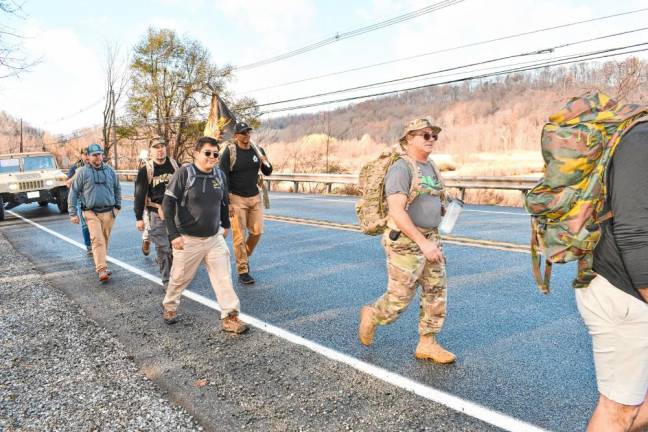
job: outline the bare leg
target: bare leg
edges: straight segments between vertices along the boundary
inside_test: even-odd
[[[634,432],[644,432],[648,431],[648,392],[644,401],[644,402],[641,406],[632,426],[631,431]]]
[[[587,432],[625,432],[629,431],[639,411],[640,406],[636,406],[624,405],[613,401],[602,395],[600,395],[599,401],[587,428]]]

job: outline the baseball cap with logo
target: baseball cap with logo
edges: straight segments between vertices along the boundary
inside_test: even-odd
[[[402,143],[406,142],[406,137],[408,133],[426,128],[432,128],[432,133],[437,134],[443,130],[438,126],[434,125],[430,118],[420,118],[411,121],[405,126],[403,134],[399,141]]]
[[[162,137],[158,138],[157,138],[151,141],[150,146],[150,147],[163,146],[167,146],[167,144],[166,140]]]
[[[244,122],[237,122],[235,125],[234,129],[234,133],[237,134],[244,133],[249,131],[253,129],[246,123]]]
[[[103,153],[103,150],[101,146],[95,143],[93,143],[88,146],[87,151],[88,155],[91,155],[99,153]]]

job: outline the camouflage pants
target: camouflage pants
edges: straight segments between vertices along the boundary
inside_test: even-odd
[[[380,325],[388,324],[396,320],[409,304],[416,293],[417,285],[421,285],[421,293],[419,319],[419,335],[435,334],[439,332],[444,322],[446,314],[447,284],[445,268],[445,262],[431,264],[425,257],[416,243],[403,234],[395,241],[388,238],[389,230],[382,236],[382,243],[386,253],[388,278],[387,292],[373,304],[375,311],[374,318],[376,323]],[[441,249],[440,236],[436,230],[425,236],[438,244]]]

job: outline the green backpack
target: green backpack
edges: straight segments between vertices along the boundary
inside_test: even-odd
[[[587,287],[595,275],[592,269],[593,251],[600,238],[600,224],[614,215],[605,206],[607,191],[607,169],[617,146],[625,133],[638,122],[648,120],[648,107],[632,104],[619,104],[603,93],[588,93],[583,96],[571,99],[561,110],[549,117],[549,122],[543,127],[541,142],[542,153],[545,163],[544,178],[525,195],[525,208],[530,213],[532,226],[531,247],[532,269],[538,287],[542,293],[548,293],[552,264],[578,261],[577,277],[573,282],[573,288]],[[546,263],[543,277],[541,273],[540,253],[544,255]]]
[[[387,202],[384,189],[384,179],[390,167],[399,159],[403,159],[408,162],[412,176],[407,202],[407,208],[415,198],[423,192],[421,185],[422,173],[414,161],[404,153],[400,146],[396,145],[389,150],[382,152],[379,156],[362,167],[359,176],[358,187],[361,195],[356,204],[355,208],[361,230],[366,235],[381,235],[387,228],[389,220]],[[433,192],[440,195],[443,203],[446,196],[445,188],[438,168],[432,159],[428,159],[439,182],[440,190]]]

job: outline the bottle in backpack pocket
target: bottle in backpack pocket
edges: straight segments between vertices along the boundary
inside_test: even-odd
[[[454,198],[449,204],[445,212],[445,214],[438,228],[442,234],[447,234],[451,233],[455,225],[457,220],[463,209],[464,203],[460,198]]]

